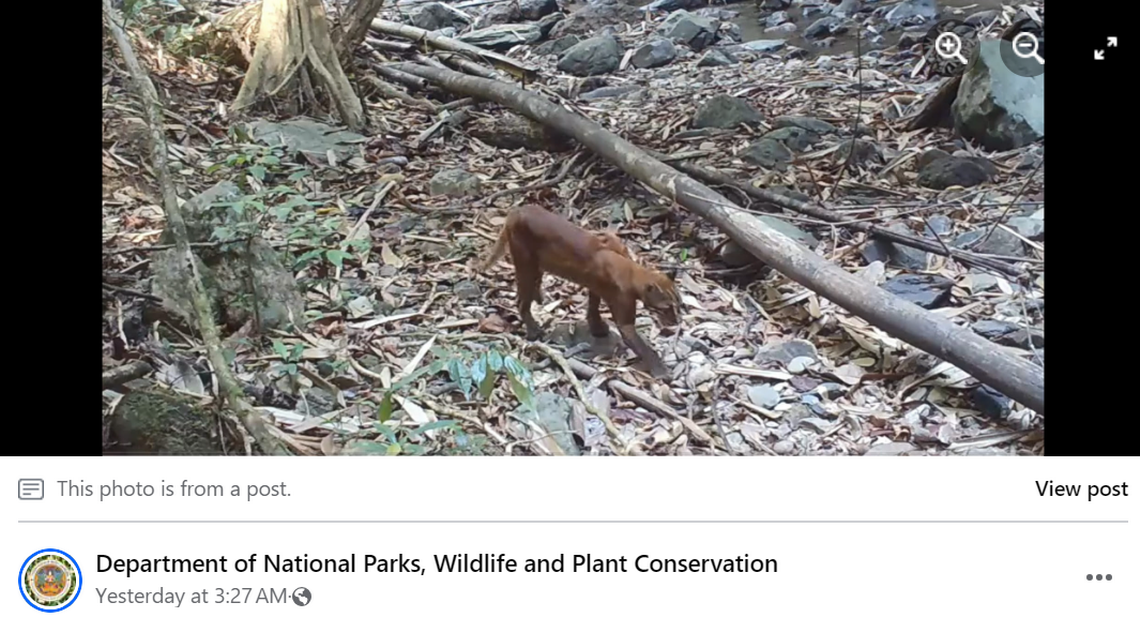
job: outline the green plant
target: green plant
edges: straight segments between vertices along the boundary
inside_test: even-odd
[[[304,347],[301,343],[294,344],[290,349],[281,339],[273,339],[272,343],[275,352],[283,362],[278,369],[281,373],[289,375],[296,375],[298,370],[298,364],[304,352]]]

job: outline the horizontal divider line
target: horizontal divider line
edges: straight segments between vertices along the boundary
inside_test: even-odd
[[[18,520],[22,524],[234,524],[1117,524],[1128,523],[1127,520],[1044,520]]]

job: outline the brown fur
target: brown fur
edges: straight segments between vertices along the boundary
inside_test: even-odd
[[[589,292],[587,319],[591,333],[597,337],[607,337],[609,329],[600,315],[600,303],[604,300],[610,310],[624,341],[648,366],[655,377],[665,377],[668,373],[659,356],[635,329],[636,304],[638,299],[667,326],[676,325],[680,299],[672,279],[667,275],[636,263],[623,243],[612,233],[590,233],[557,214],[535,205],[527,205],[511,211],[489,256],[478,268],[485,273],[510,250],[516,273],[519,312],[529,339],[534,340],[543,333],[531,312],[531,302],[541,301],[541,278],[548,272],[586,287]]]

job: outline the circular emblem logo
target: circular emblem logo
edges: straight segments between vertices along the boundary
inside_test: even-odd
[[[32,607],[45,612],[57,612],[71,605],[77,597],[81,588],[82,580],[79,568],[68,554],[56,549],[45,549],[33,554],[27,558],[21,568],[19,582],[22,596]]]

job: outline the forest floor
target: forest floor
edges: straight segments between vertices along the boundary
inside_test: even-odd
[[[973,380],[961,370],[913,348],[783,276],[756,264],[714,227],[579,147],[554,152],[496,147],[483,138],[506,113],[496,104],[479,104],[464,125],[443,128],[419,145],[416,137],[441,119],[437,113],[381,96],[355,77],[371,127],[349,155],[301,156],[280,145],[257,142],[226,113],[241,83],[239,70],[176,53],[164,38],[159,10],[140,16],[129,31],[168,111],[166,130],[180,197],[186,200],[228,179],[259,212],[257,233],[278,249],[304,295],[305,325],[250,335],[251,323],[225,332],[236,372],[259,408],[284,430],[303,422],[290,444],[301,453],[610,454],[636,446],[651,454],[1040,454],[1043,446],[1043,419]],[[588,85],[624,89],[618,96],[582,99],[583,80],[558,71],[555,58],[521,45],[508,54],[540,68],[543,83],[527,86],[562,102],[643,148],[676,156],[760,187],[782,187],[846,216],[906,230],[1025,267],[1036,283],[1029,287],[949,258],[884,245],[852,229],[766,209],[764,219],[811,247],[821,256],[880,285],[896,280],[897,291],[1043,365],[1043,145],[995,153],[985,151],[944,129],[905,132],[902,121],[942,80],[914,71],[916,54],[895,48],[793,58],[764,55],[725,66],[697,66],[699,54],[684,54],[660,69],[623,68]],[[584,290],[548,275],[536,316],[551,335],[543,345],[522,338],[509,258],[485,273],[468,269],[489,249],[508,210],[524,203],[538,203],[590,229],[615,231],[641,262],[674,269],[685,307],[680,328],[667,334],[644,312],[638,327],[673,371],[669,380],[650,380],[616,336],[573,357],[600,372],[582,382],[584,398],[550,353],[586,341]],[[119,55],[108,38],[104,48],[103,124],[104,370],[139,357],[156,365],[158,380],[170,382],[176,358],[204,370],[201,344],[184,325],[151,317],[153,260],[165,220],[146,148],[144,124]],[[923,153],[936,149],[990,160],[992,178],[973,187],[926,188],[915,182]],[[741,157],[766,131],[793,123],[792,116],[829,123],[782,168],[765,169]],[[720,93],[744,98],[765,115],[763,123],[722,131],[692,131],[691,120],[702,103]],[[627,50],[648,38],[664,14],[615,29]],[[433,177],[448,170],[469,195],[432,194]],[[289,113],[264,105],[243,120],[288,121]],[[762,210],[738,190],[713,186],[744,208]],[[1040,221],[1036,241],[1010,218]],[[871,145],[865,152],[846,165],[854,138]],[[315,122],[336,126],[335,114],[310,113]],[[612,433],[580,398],[612,419]],[[106,393],[104,415],[113,413],[116,396]],[[402,9],[383,9],[385,19],[401,20]],[[209,396],[208,385],[179,386]],[[629,387],[654,400],[634,402]],[[525,188],[492,200],[498,190]]]

